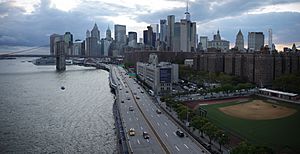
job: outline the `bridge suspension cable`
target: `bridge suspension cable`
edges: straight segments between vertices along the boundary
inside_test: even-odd
[[[44,45],[40,46],[34,47],[27,49],[25,49],[17,51],[4,53],[0,54],[1,55],[11,55],[25,52],[32,51],[43,47],[50,46],[48,45]]]

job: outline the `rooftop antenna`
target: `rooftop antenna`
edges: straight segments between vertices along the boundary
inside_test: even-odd
[[[188,4],[189,1],[187,0],[186,3],[186,12],[185,13],[187,22],[188,21],[190,21],[190,13],[188,11],[188,6],[189,2]]]

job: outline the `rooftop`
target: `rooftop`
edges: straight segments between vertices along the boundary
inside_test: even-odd
[[[279,94],[288,96],[292,96],[293,97],[299,95],[297,94],[285,92],[274,90],[269,89],[265,88],[262,88],[258,90],[268,92]]]

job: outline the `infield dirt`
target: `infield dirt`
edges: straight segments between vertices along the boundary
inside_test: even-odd
[[[291,115],[297,112],[297,110],[275,104],[268,103],[261,100],[254,100],[248,103],[243,103],[235,105],[219,108],[219,110],[228,115],[244,119],[257,120],[265,120],[276,119],[286,117]]]

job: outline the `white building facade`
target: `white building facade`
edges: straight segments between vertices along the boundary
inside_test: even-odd
[[[153,63],[147,63],[137,62],[137,73],[138,77],[148,85],[151,87],[154,92],[154,93],[159,95],[164,93],[168,93],[173,90],[172,89],[172,84],[178,82],[178,64],[172,64],[167,62],[163,62],[156,64],[157,60],[156,61],[154,57]]]

